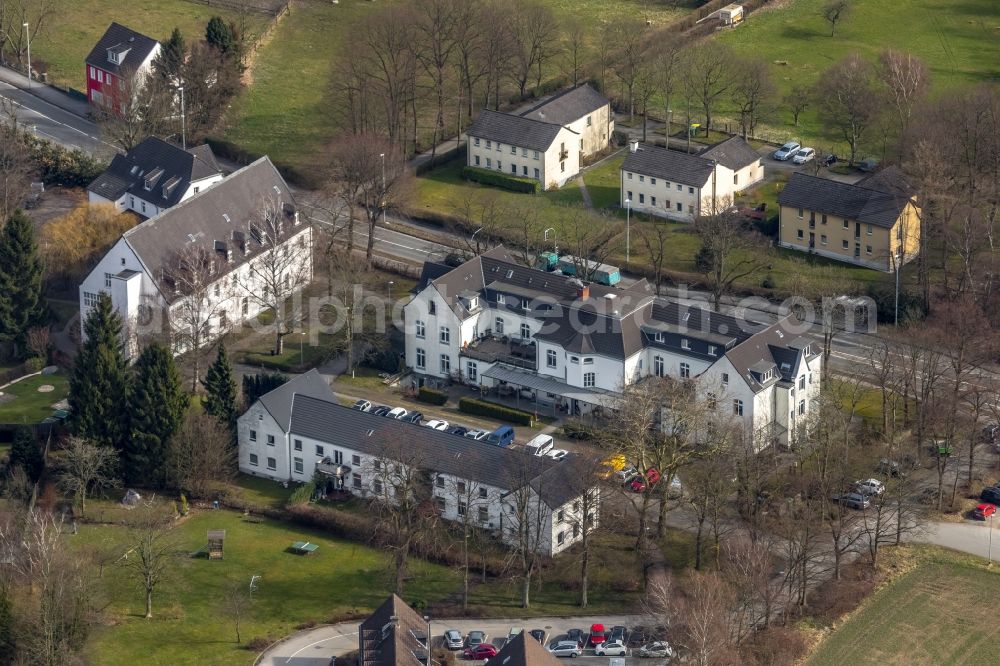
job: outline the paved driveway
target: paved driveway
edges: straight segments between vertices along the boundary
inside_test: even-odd
[[[344,623],[307,630],[294,635],[265,651],[256,663],[266,666],[327,666],[330,657],[356,650],[358,646],[358,623]],[[445,630],[454,628],[465,634],[472,630],[486,631],[491,642],[498,638],[505,638],[511,626],[529,630],[537,628],[545,629],[549,636],[548,641],[574,627],[587,631],[592,623],[599,622],[609,627],[613,625],[635,626],[643,621],[641,616],[633,615],[591,616],[561,618],[505,619],[478,620],[474,619],[431,620],[431,635],[439,639]],[[601,661],[605,662],[607,658],[602,656]]]

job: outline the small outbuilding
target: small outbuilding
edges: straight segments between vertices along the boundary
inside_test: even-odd
[[[219,560],[224,559],[224,543],[226,534],[226,530],[208,530],[207,535],[207,548],[209,560]]]
[[[719,10],[719,19],[722,26],[727,27],[734,27],[744,21],[744,11],[742,5],[736,4],[730,4]]]

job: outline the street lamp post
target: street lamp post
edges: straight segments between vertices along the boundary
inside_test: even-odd
[[[387,285],[388,297],[391,305],[392,298],[392,294],[391,292],[393,284],[394,286],[394,281],[388,281]]]
[[[626,267],[629,267],[630,257],[630,213],[631,199],[626,197],[625,202],[627,211],[626,222]]]
[[[28,22],[24,22],[23,26],[25,29],[27,40],[27,68],[28,88],[31,88],[32,71],[31,70],[30,43],[30,30]]]
[[[470,237],[470,246],[474,241],[474,239],[476,235],[484,229],[484,227],[481,227],[474,231]],[[476,245],[476,252],[477,256],[479,254],[478,249],[478,245]]]
[[[184,86],[179,86],[181,102],[182,130],[182,149],[186,151],[186,112],[185,105]]]
[[[554,254],[558,255],[557,239],[556,234],[556,230],[553,228],[546,228],[543,233],[543,242],[548,240],[548,235],[551,231],[553,235],[553,250]]]
[[[382,178],[382,188],[380,194],[380,203],[382,210],[382,220],[384,226],[385,224],[385,214],[386,216],[385,207],[385,191],[386,187],[385,164],[385,153],[380,153]]]
[[[304,339],[306,335],[305,331],[300,331],[299,335],[300,339],[300,365],[302,365],[304,361]]]
[[[426,666],[431,666],[431,620],[429,616],[423,616],[426,623],[426,650],[427,648],[426,657]]]
[[[991,514],[989,524],[989,531],[988,554],[988,567],[992,567],[992,537],[993,529],[992,525],[993,521],[993,514]]]

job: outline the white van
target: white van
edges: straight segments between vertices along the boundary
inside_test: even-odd
[[[551,435],[540,434],[535,437],[525,445],[525,453],[539,457],[545,456],[554,446],[554,439]]]

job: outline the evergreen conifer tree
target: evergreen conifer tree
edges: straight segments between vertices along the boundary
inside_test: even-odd
[[[230,57],[237,54],[238,46],[234,26],[227,24],[220,16],[212,16],[206,27],[206,42],[215,48],[226,57]]]
[[[32,221],[18,209],[9,219],[0,234],[0,342],[13,345],[14,355],[19,356],[23,353],[28,330],[45,322],[45,309],[42,297],[42,266],[35,241]]]
[[[225,348],[224,343],[220,341],[216,359],[208,369],[205,378],[202,382],[207,394],[204,404],[204,411],[214,417],[232,434],[234,444],[236,440],[237,398],[237,389],[232,370]]]
[[[186,44],[183,36],[179,29],[175,26],[168,41],[164,43],[160,52],[154,60],[153,67],[157,76],[172,85],[181,79],[186,52]]]
[[[101,445],[114,447],[120,451],[127,432],[127,410],[125,402],[128,376],[123,347],[121,318],[114,309],[110,297],[100,291],[97,302],[87,315],[84,324],[84,342],[75,359],[69,385],[69,401],[71,412],[71,424],[74,434]]]
[[[9,456],[9,463],[10,467],[20,466],[31,481],[37,483],[44,468],[44,459],[41,448],[33,432],[25,427],[20,427],[15,432]]]
[[[188,398],[182,388],[181,378],[170,352],[160,344],[154,343],[144,349],[135,362],[134,375],[128,395],[129,429],[130,434],[125,445],[123,460],[123,475],[127,483],[149,487],[162,487],[167,481],[167,462],[170,440],[181,424],[188,405]]]

